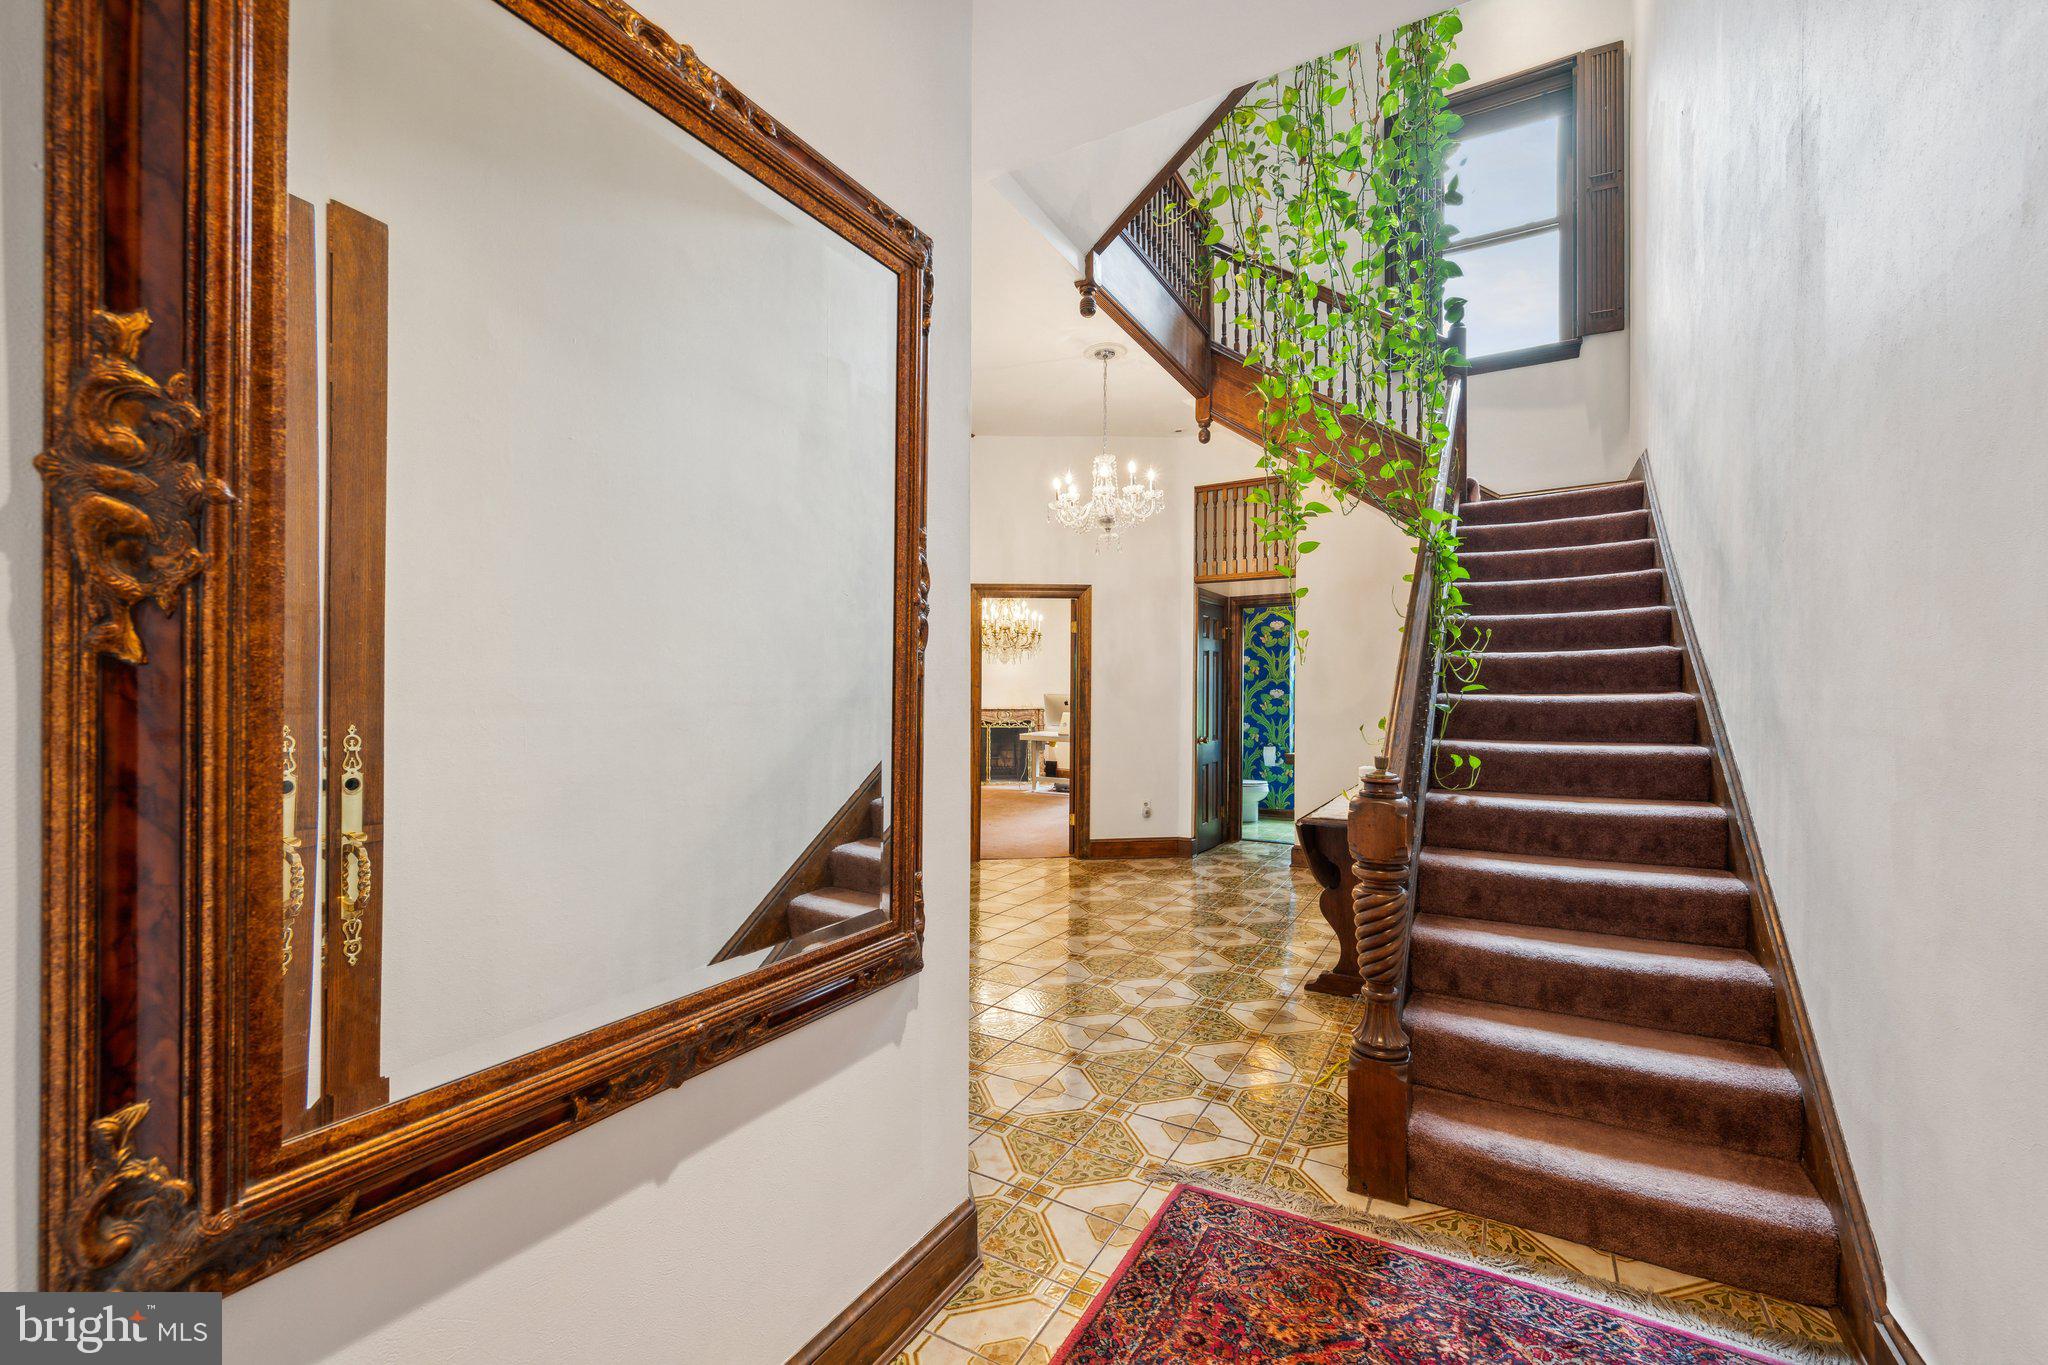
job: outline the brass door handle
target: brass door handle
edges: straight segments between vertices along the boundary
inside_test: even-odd
[[[339,834],[341,865],[339,896],[342,943],[344,958],[350,967],[358,964],[364,947],[364,911],[372,892],[373,869],[364,822],[364,798],[366,782],[362,753],[362,740],[355,726],[349,726],[344,737],[341,771],[341,809]]]
[[[358,964],[363,948],[363,912],[370,896],[372,880],[372,863],[365,837],[343,833],[341,843],[343,885],[340,897],[343,956],[351,967]]]
[[[296,834],[297,772],[295,739],[288,724],[282,727],[283,766],[282,785],[283,920],[282,931],[281,972],[288,971],[293,961],[295,927],[305,899],[305,868],[300,852],[301,841]]]

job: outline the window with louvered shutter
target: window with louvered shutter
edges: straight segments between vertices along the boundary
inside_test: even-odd
[[[1582,336],[1624,329],[1627,309],[1626,99],[1623,45],[1618,42],[1577,54],[1574,84],[1578,174],[1578,329]]]
[[[1626,319],[1626,107],[1623,46],[1617,42],[1461,91],[1451,106],[1465,121],[1450,159],[1464,202],[1447,210],[1455,232],[1447,253],[1463,272],[1447,292],[1465,299],[1472,369],[1483,372],[1576,357],[1582,336],[1623,329]]]

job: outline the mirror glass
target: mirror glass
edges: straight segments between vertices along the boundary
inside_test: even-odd
[[[884,920],[896,469],[897,275],[490,0],[293,0],[290,10],[286,450],[277,489],[283,528],[282,982],[286,1134],[347,1118],[847,936]]]

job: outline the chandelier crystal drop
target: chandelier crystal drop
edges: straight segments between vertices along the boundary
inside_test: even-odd
[[[1098,549],[1103,542],[1118,547],[1123,529],[1155,515],[1165,504],[1165,492],[1156,485],[1156,470],[1147,470],[1145,484],[1138,483],[1136,461],[1127,463],[1128,483],[1118,487],[1116,460],[1109,450],[1108,364],[1120,353],[1116,347],[1103,346],[1090,353],[1103,364],[1102,409],[1102,451],[1093,460],[1090,496],[1084,501],[1072,473],[1052,479],[1055,497],[1048,505],[1048,519],[1073,531],[1099,531]]]
[[[1026,606],[1020,599],[1003,598],[984,600],[981,610],[981,640],[983,649],[1005,663],[1016,662],[1039,649],[1043,639],[1043,614]]]

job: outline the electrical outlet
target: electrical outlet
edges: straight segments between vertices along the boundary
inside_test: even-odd
[[[1152,808],[1150,802],[1144,802],[1142,808],[1142,812],[1143,818],[1148,820],[1152,818]]]

